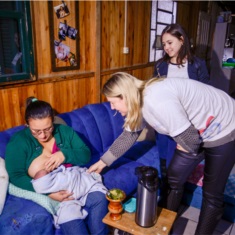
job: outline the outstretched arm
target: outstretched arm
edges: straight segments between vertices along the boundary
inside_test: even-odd
[[[115,140],[111,146],[104,154],[99,161],[91,166],[88,170],[88,172],[92,172],[94,171],[98,173],[100,173],[105,166],[109,166],[120,157],[128,150],[130,149],[130,148],[135,142],[139,136],[141,132],[130,132],[126,130],[124,130],[120,136]]]

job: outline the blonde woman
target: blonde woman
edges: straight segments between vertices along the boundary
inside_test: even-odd
[[[107,98],[112,108],[121,113],[125,118],[124,129],[123,133],[119,136],[100,160],[89,168],[90,172],[101,172],[105,166],[110,166],[113,162],[124,154],[134,143],[138,137],[145,121],[159,133],[170,136],[176,141],[177,145],[175,152],[167,171],[169,189],[167,201],[167,208],[171,210],[177,211],[181,201],[183,193],[183,186],[192,171],[198,163],[205,159],[204,181],[203,188],[203,201],[198,225],[196,230],[196,234],[212,234],[215,227],[223,213],[223,194],[226,182],[230,172],[235,162],[235,101],[223,91],[197,81],[182,78],[142,81],[126,73],[119,73],[113,74],[103,87],[103,93]],[[203,150],[205,154],[200,154]]]

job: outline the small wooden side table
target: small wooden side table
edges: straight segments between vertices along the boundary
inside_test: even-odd
[[[155,225],[151,227],[147,228],[144,228],[140,226],[135,223],[135,213],[131,213],[123,212],[121,220],[115,221],[111,220],[110,217],[110,212],[103,218],[103,222],[113,227],[129,233],[135,235],[164,235],[169,234],[170,231],[175,220],[177,213],[163,208],[158,207],[157,212],[158,210],[157,217],[157,221]]]

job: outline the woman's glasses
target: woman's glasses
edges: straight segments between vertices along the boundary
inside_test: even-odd
[[[53,124],[52,126],[42,130],[34,130],[30,128],[30,130],[32,134],[32,135],[37,136],[41,135],[43,132],[45,134],[52,133],[52,132],[54,128]]]

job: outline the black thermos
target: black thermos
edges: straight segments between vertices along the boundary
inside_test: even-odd
[[[136,174],[138,178],[137,199],[136,209],[135,222],[139,225],[143,227],[149,227],[153,226],[156,222],[157,218],[157,207],[158,185],[158,172],[156,168],[148,166],[140,166],[142,167],[137,167],[135,170],[135,174]]]

